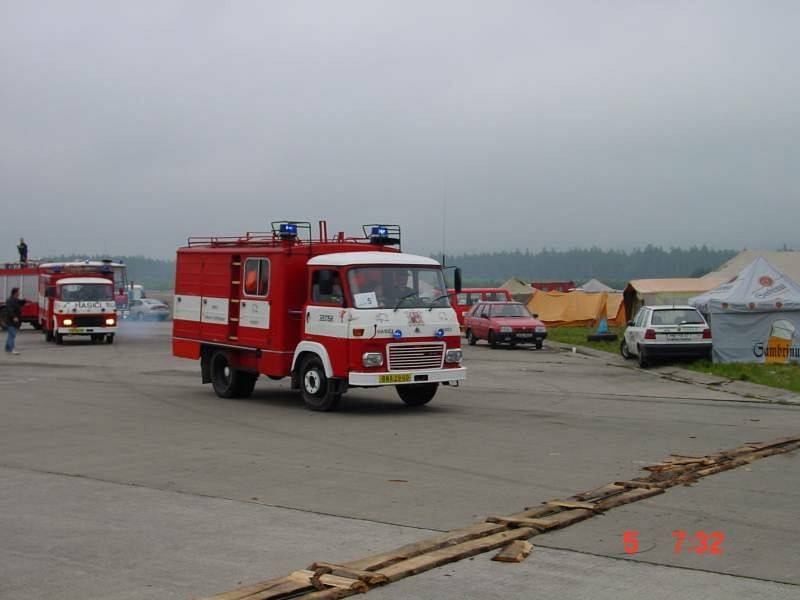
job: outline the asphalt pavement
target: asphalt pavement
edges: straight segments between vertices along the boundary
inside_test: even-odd
[[[703,454],[800,432],[800,407],[750,402],[726,392],[657,377],[584,355],[554,350],[466,348],[467,382],[459,388],[444,388],[427,408],[406,408],[391,389],[350,391],[336,414],[308,412],[286,381],[259,380],[251,400],[221,400],[199,381],[199,365],[170,356],[169,323],[125,323],[113,346],[68,341],[63,347],[45,343],[41,334],[23,329],[18,339],[21,356],[0,356],[0,598],[184,598],[209,594],[302,568],[315,561],[341,562],[424,538],[431,534],[585,490],[610,481],[638,476],[641,468],[672,453]],[[788,455],[768,458],[561,530],[534,538],[535,552],[520,565],[498,564],[482,555],[369,592],[377,598],[615,598],[738,597],[795,598],[800,590],[800,518],[800,456]],[[722,555],[675,553],[673,531],[723,532]],[[621,538],[626,531],[638,531],[638,553],[626,555]]]

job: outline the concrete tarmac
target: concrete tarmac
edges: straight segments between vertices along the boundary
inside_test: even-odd
[[[199,365],[170,356],[169,323],[125,323],[114,346],[68,341],[63,347],[45,343],[42,335],[23,329],[18,339],[21,356],[0,356],[0,599],[58,596],[62,598],[183,598],[208,594],[302,568],[316,560],[340,562],[423,538],[433,533],[571,494],[610,481],[638,476],[641,468],[671,453],[702,454],[800,432],[800,407],[752,403],[745,398],[664,379],[583,356],[549,350],[467,348],[468,381],[458,389],[444,388],[427,408],[409,409],[390,390],[351,390],[338,413],[311,413],[285,381],[260,380],[251,400],[221,400],[199,381]],[[554,596],[571,598],[684,597],[795,597],[800,589],[799,457],[790,455],[769,458],[564,529],[534,538],[535,552],[521,566],[492,563],[485,555],[405,580],[370,594],[388,598],[522,598]],[[674,530],[724,532],[723,555],[674,554]],[[625,531],[639,531],[640,552],[625,555],[621,538]]]

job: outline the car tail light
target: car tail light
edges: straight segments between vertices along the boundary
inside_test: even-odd
[[[656,333],[654,329],[646,329],[644,339],[651,340],[655,340],[656,338]]]
[[[703,330],[702,338],[705,339],[712,339],[712,333],[710,329],[711,328],[707,328]]]

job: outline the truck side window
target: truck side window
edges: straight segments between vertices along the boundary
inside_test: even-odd
[[[245,294],[253,296],[267,296],[269,291],[269,261],[266,259],[251,258],[246,260],[244,274],[244,290]]]
[[[339,271],[322,269],[313,272],[312,279],[312,302],[315,304],[327,304],[339,306],[343,306],[343,290]],[[320,280],[327,278],[328,282],[321,287]]]

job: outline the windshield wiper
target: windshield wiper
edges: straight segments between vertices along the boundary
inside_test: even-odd
[[[431,301],[431,305],[428,309],[430,313],[435,306],[436,308],[435,304],[439,301],[443,299],[448,298],[453,294],[447,294],[443,295],[436,298]]]
[[[410,293],[405,295],[400,298],[397,302],[394,308],[395,313],[396,312],[404,301],[412,297],[417,295],[417,292],[412,292]]]

